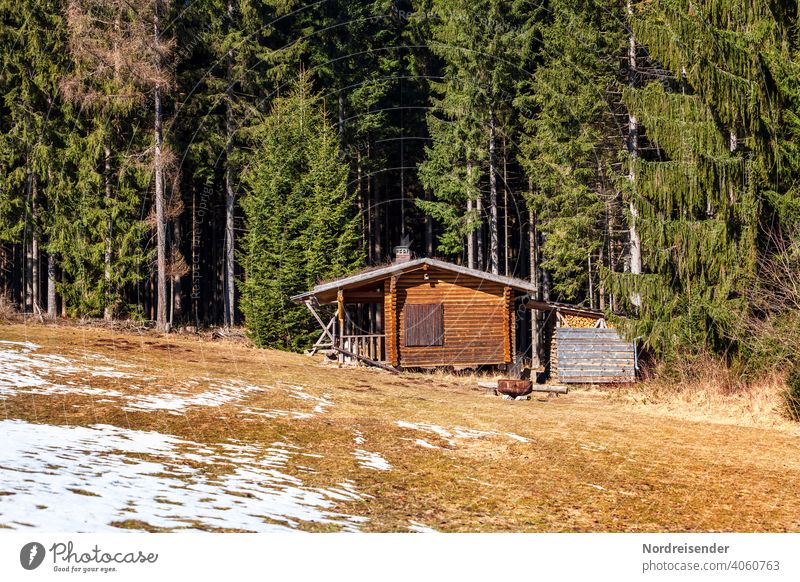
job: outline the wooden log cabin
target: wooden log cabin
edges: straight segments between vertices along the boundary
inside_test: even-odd
[[[527,309],[546,314],[541,330],[547,340],[554,337],[553,329],[562,325],[566,316],[591,321],[603,321],[603,313],[570,305],[532,300],[537,288],[529,281],[497,275],[430,258],[411,259],[407,248],[396,248],[397,260],[393,264],[368,270],[340,279],[320,284],[310,291],[292,298],[294,302],[306,304],[323,331],[311,352],[334,351],[341,360],[354,359],[393,370],[442,367],[473,368],[481,366],[520,367],[526,352],[530,355],[530,316],[524,316]],[[520,335],[527,337],[527,345],[518,341]],[[325,316],[326,307],[333,307],[332,313]],[[549,361],[549,349],[545,349],[545,362]]]

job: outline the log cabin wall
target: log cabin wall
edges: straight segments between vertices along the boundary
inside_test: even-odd
[[[386,311],[387,353],[391,344],[397,347],[397,364],[403,367],[468,366],[509,364],[512,358],[513,293],[500,284],[428,267],[399,275],[396,285],[395,306],[388,293],[385,301]],[[409,304],[443,304],[444,328],[443,346],[404,346],[405,330],[404,307]],[[389,324],[390,318],[397,321],[396,327]]]

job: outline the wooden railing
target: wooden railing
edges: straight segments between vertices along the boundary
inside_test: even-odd
[[[339,338],[341,347],[346,350],[366,358],[380,362],[386,362],[385,335],[381,334],[371,334],[369,335],[344,335]]]

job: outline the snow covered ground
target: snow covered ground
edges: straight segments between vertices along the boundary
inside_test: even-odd
[[[262,447],[231,440],[220,443],[202,443],[162,433],[101,424],[90,426],[57,426],[10,418],[0,420],[0,528],[77,532],[110,530],[122,526],[135,529],[280,531],[298,529],[309,522],[357,532],[368,519],[336,510],[338,502],[368,501],[369,496],[359,493],[354,482],[346,480],[327,487],[309,486],[303,480],[318,472],[296,462],[302,458],[323,456],[285,441]],[[139,367],[98,354],[69,350],[54,355],[33,342],[0,341],[0,401],[22,395],[83,395],[130,412],[185,416],[194,407],[233,406],[243,422],[269,422],[274,418],[300,422],[328,413],[335,405],[332,394],[315,395],[304,385],[281,382],[261,386],[233,378],[222,380],[201,377],[171,381],[144,374]],[[465,440],[499,436],[527,443],[525,438],[515,434],[397,421],[397,426],[410,432],[408,440],[432,453],[457,446]],[[349,453],[359,468],[371,474],[397,470],[360,430],[355,430]],[[411,521],[408,531],[432,531],[425,525]],[[280,407],[267,406],[273,394]]]
[[[87,427],[64,427],[34,424],[18,420],[0,420],[0,468],[0,524],[15,529],[30,527],[49,531],[88,532],[108,530],[124,520],[136,520],[157,528],[193,529],[222,528],[259,532],[290,530],[307,521],[338,525],[345,531],[356,531],[365,518],[337,513],[333,509],[335,502],[361,499],[352,482],[344,482],[330,488],[307,488],[300,479],[282,472],[290,458],[303,452],[287,443],[276,443],[264,449],[233,442],[214,447],[153,432],[129,430],[107,425]]]
[[[107,425],[83,426],[53,426],[5,418],[0,425],[0,525],[16,529],[30,527],[55,531],[101,531],[121,522],[138,523],[154,528],[185,529],[233,529],[257,532],[296,529],[303,521],[336,525],[349,532],[357,529],[366,519],[334,512],[335,502],[361,500],[351,481],[328,488],[305,487],[301,479],[286,472],[287,461],[296,456],[319,456],[284,442],[261,448],[232,441],[218,445],[202,444],[155,432],[131,430]],[[118,403],[123,410],[181,415],[195,406],[215,407],[240,401],[255,393],[278,390],[299,404],[297,410],[256,409],[242,405],[242,414],[266,419],[280,417],[301,420],[323,413],[334,405],[328,394],[317,398],[298,385],[258,386],[235,380],[219,382],[205,378],[176,385],[161,385],[128,365],[102,356],[71,357],[42,353],[35,343],[0,341],[0,400],[20,394],[86,394],[103,401]],[[384,466],[378,458],[364,459],[365,465]],[[114,379],[110,382],[97,382],[95,378]]]
[[[421,432],[438,437],[442,440],[450,447],[454,447],[458,446],[459,442],[470,439],[479,439],[489,437],[505,437],[519,442],[528,443],[530,439],[514,433],[491,431],[484,431],[457,426],[451,429],[428,423],[414,423],[400,420],[396,424],[401,428]],[[432,444],[424,439],[418,438],[413,441],[420,446],[427,448],[441,448]]]
[[[63,394],[80,394],[101,397],[106,401],[118,401],[126,411],[159,411],[175,415],[184,414],[187,409],[196,406],[215,407],[243,400],[251,394],[279,389],[301,403],[300,410],[254,410],[244,409],[243,413],[270,418],[285,416],[297,419],[308,418],[325,412],[333,404],[328,395],[318,397],[307,393],[302,385],[282,384],[276,387],[256,385],[233,379],[222,382],[204,378],[188,382],[173,384],[158,383],[155,378],[138,373],[132,365],[112,360],[98,354],[87,354],[80,358],[41,353],[38,345],[30,342],[0,341],[0,399],[23,392],[42,395]],[[114,378],[120,389],[92,385],[92,378]],[[141,390],[146,383],[148,387],[147,393]],[[202,391],[197,391],[202,381]],[[96,365],[99,360],[105,365]]]

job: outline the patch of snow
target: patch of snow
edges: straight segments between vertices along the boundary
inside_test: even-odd
[[[521,442],[529,442],[528,438],[512,433],[500,433],[496,431],[486,431],[461,427],[455,427],[451,430],[442,427],[434,424],[420,423],[413,423],[405,421],[397,421],[398,427],[434,434],[442,438],[449,446],[456,446],[457,439],[477,439],[489,437],[505,436],[514,440]],[[422,439],[417,439],[416,443],[422,446],[427,446],[431,448],[440,448],[434,446]]]
[[[18,342],[6,340],[0,340],[0,344],[7,345],[18,346],[30,351],[35,350],[40,348],[41,346],[32,342]]]
[[[439,533],[435,529],[413,520],[409,520],[409,526],[408,530],[411,532],[420,533]]]
[[[496,431],[483,431],[479,430],[460,427],[455,427],[454,431],[457,438],[472,439],[478,439],[497,435]]]
[[[293,419],[303,419],[312,418],[314,414],[306,412],[275,409],[258,410],[246,409],[239,412],[241,414],[251,416],[258,416],[270,419],[285,417]]]
[[[365,444],[366,440],[364,437],[362,432],[358,430],[357,429],[354,433],[354,443],[358,445],[362,445]]]
[[[296,529],[302,521],[335,524],[349,531],[356,531],[366,518],[334,512],[335,501],[362,499],[349,481],[330,488],[306,487],[301,480],[281,471],[297,450],[275,446],[264,448],[233,442],[216,445],[206,445],[154,432],[136,431],[105,425],[70,427],[39,425],[17,420],[0,421],[0,433],[5,437],[0,444],[0,501],[0,524],[16,529],[31,527],[44,530],[68,532],[114,531],[113,521],[138,520],[154,527],[183,529],[222,528],[261,532]]]
[[[362,449],[355,449],[354,454],[355,458],[358,460],[361,467],[382,471],[386,471],[392,468],[391,464],[378,453],[366,451]]]
[[[444,428],[437,425],[424,423],[412,423],[404,421],[398,421],[396,424],[402,428],[406,428],[414,430],[419,430],[436,434],[444,438],[452,437],[452,434]]]
[[[176,414],[180,414],[187,408],[194,406],[200,406],[215,407],[238,401],[247,394],[253,392],[265,391],[267,389],[261,387],[232,381],[228,384],[211,384],[206,391],[196,394],[187,393],[152,394],[129,397],[124,409],[129,411],[148,410],[161,410]]]
[[[142,395],[136,397],[136,400],[132,400],[122,409],[129,411],[145,411],[156,410],[165,411],[171,414],[180,415],[182,410],[186,407],[186,401],[183,397],[175,395]]]
[[[129,398],[125,410],[135,411],[140,410],[162,410],[175,414],[180,414],[187,408],[194,406],[216,407],[238,401],[249,393],[267,391],[266,388],[232,380],[225,384],[211,383],[206,390],[200,393],[193,394],[184,389],[177,392],[171,392],[167,394],[143,395]],[[174,386],[168,388],[174,391]]]
[[[148,386],[157,390],[153,393],[141,394],[127,393],[91,385],[91,378],[98,377],[120,379],[136,378],[137,382],[150,382],[158,379],[133,374],[119,368],[132,368],[131,364],[117,362],[100,354],[85,353],[77,360],[58,355],[37,353],[38,345],[30,342],[13,342],[2,340],[0,344],[0,398],[14,395],[22,391],[32,394],[77,394],[103,397],[105,401],[118,398],[126,411],[162,411],[178,416],[191,407],[216,407],[240,401],[249,395],[275,389],[233,379],[221,382],[206,378],[200,379],[207,385],[201,392],[194,391],[201,384],[197,379],[189,380],[178,386],[160,385]],[[303,386],[286,384],[284,388],[291,397],[313,404],[312,410],[270,410],[246,409],[241,413],[266,418],[286,417],[293,419],[305,419],[324,412],[333,404],[329,394],[318,397],[306,392]],[[58,377],[78,375],[84,382],[76,382],[71,379],[59,382]],[[139,383],[126,386],[132,390],[143,390]],[[91,361],[91,365],[84,363],[83,359]]]
[[[30,342],[18,342],[0,341],[0,397],[14,395],[21,391],[36,394],[80,394],[114,396],[120,396],[119,392],[71,382],[61,383],[54,381],[54,378],[80,374],[84,376],[130,377],[130,375],[107,366],[84,365],[76,360],[57,355],[35,353],[39,346]]]
[[[312,401],[316,403],[313,410],[314,413],[324,413],[325,409],[333,405],[330,394],[325,394],[321,397],[314,396],[305,392],[305,387],[298,385],[294,385],[282,383],[288,389],[290,397],[301,400],[308,401]]]
[[[414,443],[425,448],[437,449],[441,447],[439,447],[435,446],[423,439],[417,438],[419,439],[415,439]]]

